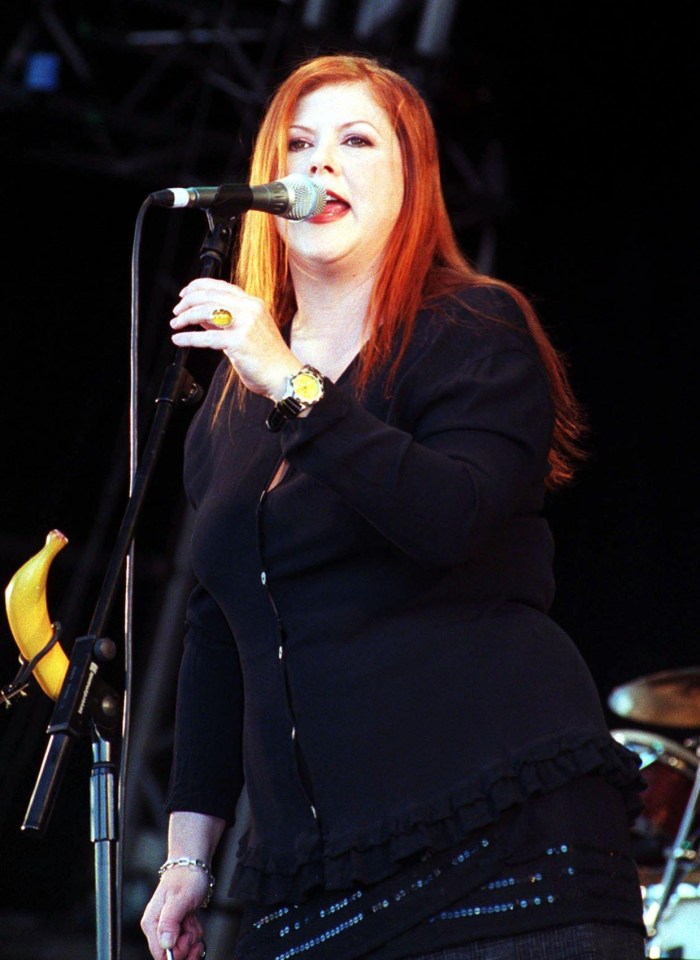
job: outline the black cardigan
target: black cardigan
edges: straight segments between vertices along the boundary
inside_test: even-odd
[[[231,820],[244,781],[249,795],[251,824],[241,843],[232,892],[241,900],[299,902],[312,888],[341,889],[389,876],[410,853],[446,849],[514,804],[596,770],[631,796],[639,787],[637,758],[611,739],[593,680],[574,644],[546,614],[553,597],[552,540],[542,512],[553,412],[548,383],[535,346],[512,299],[497,289],[478,289],[421,314],[390,391],[381,372],[358,401],[353,394],[353,363],[311,412],[274,435],[264,428],[270,401],[250,394],[241,410],[228,399],[215,426],[211,419],[228,363],[224,361],[186,439],[185,483],[196,514],[191,559],[198,584],[191,597],[178,697],[175,753],[168,809],[198,811]],[[264,493],[283,456],[290,465],[280,485]]]

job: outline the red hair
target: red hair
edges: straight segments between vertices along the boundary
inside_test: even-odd
[[[298,66],[279,87],[270,102],[258,134],[251,163],[250,183],[266,183],[286,174],[289,129],[299,98],[325,85],[365,83],[394,126],[403,157],[404,200],[375,281],[365,323],[369,338],[362,351],[355,385],[361,395],[374,371],[394,354],[387,380],[390,384],[412,335],[416,313],[428,302],[473,285],[496,285],[509,292],[522,310],[549,377],[556,412],[547,485],[554,488],[571,480],[575,463],[582,455],[578,442],[583,428],[583,416],[569,385],[563,360],[550,342],[527,298],[509,285],[478,273],[459,250],[442,194],[437,141],[432,120],[424,100],[408,80],[372,59],[346,54],[317,57]],[[280,329],[290,322],[297,308],[287,262],[286,247],[270,216],[250,211],[243,219],[233,280],[250,294],[265,301]]]

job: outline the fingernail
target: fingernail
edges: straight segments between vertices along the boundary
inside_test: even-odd
[[[162,949],[169,949],[174,947],[175,942],[175,938],[172,932],[163,932],[159,938],[159,944]]]

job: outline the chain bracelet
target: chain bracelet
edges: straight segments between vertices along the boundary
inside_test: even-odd
[[[185,867],[198,869],[202,871],[206,874],[209,886],[207,894],[201,905],[202,910],[209,905],[213,895],[215,884],[215,879],[207,863],[199,859],[187,857],[180,857],[166,860],[159,868],[158,872],[159,878],[168,870],[174,867]]]

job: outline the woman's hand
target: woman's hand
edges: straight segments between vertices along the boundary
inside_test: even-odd
[[[170,814],[168,836],[168,860],[162,869],[160,882],[143,915],[141,925],[154,960],[166,960],[165,949],[173,950],[173,960],[199,960],[205,953],[202,928],[195,913],[209,896],[213,879],[208,869],[195,863],[210,864],[226,824],[224,820],[214,816],[188,811],[175,811]],[[191,862],[186,865],[174,862],[181,858]]]
[[[249,295],[239,287],[221,280],[202,278],[190,282],[181,292],[181,300],[174,309],[171,327],[177,332],[171,337],[175,346],[217,349],[225,353],[245,386],[254,393],[265,395],[276,401],[283,397],[288,377],[297,373],[302,365],[288,347],[263,302]],[[228,311],[232,317],[230,325],[220,328],[211,322],[213,311],[217,309]],[[199,326],[205,329],[186,329]]]
[[[154,960],[166,960],[165,949],[170,948],[173,953],[173,960],[199,960],[205,952],[203,930],[195,912],[204,901],[210,888],[206,874],[202,870],[185,867],[177,867],[164,873],[142,917],[141,927],[147,939],[150,952]]]

